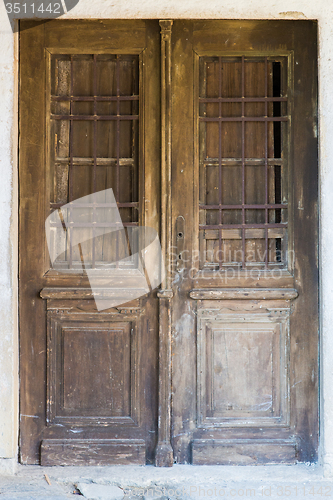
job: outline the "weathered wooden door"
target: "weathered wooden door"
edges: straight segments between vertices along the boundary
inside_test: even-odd
[[[20,41],[21,80],[20,93],[20,328],[21,350],[21,427],[20,454],[22,463],[69,464],[145,463],[153,460],[156,439],[158,339],[156,295],[146,293],[144,276],[132,258],[118,265],[125,244],[120,235],[97,233],[106,222],[103,214],[108,213],[116,202],[125,230],[146,225],[159,231],[159,191],[155,188],[159,183],[160,144],[159,135],[160,99],[159,23],[140,21],[54,22],[23,24]],[[51,266],[46,240],[45,221],[50,214],[58,209],[67,232],[68,251]],[[88,271],[95,274],[101,299],[119,299],[114,307],[97,310],[87,276]],[[86,196],[113,189],[115,203],[94,203],[95,219],[87,218],[89,206]],[[73,209],[74,222],[71,227],[61,207],[78,198],[82,204]],[[128,287],[138,291],[137,298],[129,303],[123,296]],[[83,246],[71,244],[81,230]],[[81,265],[81,250],[85,251],[84,270]]]
[[[149,463],[240,464],[316,461],[318,444],[318,345],[316,62],[316,26],[315,22],[157,21],[59,21],[25,24],[21,33],[20,140],[20,327],[21,349],[21,459],[22,463],[63,464]],[[159,232],[167,271],[159,289],[146,294],[144,272],[130,260],[118,267],[120,240],[104,237],[87,249],[82,270],[82,248],[70,247],[56,266],[50,264],[45,235],[45,221],[49,214],[74,200],[112,188],[124,227],[149,226]],[[91,269],[99,271],[106,263],[110,267],[107,281],[103,272],[99,282],[100,298],[120,297],[118,306],[97,311],[86,273]],[[129,303],[124,290],[128,284],[143,294]]]
[[[177,264],[172,276],[172,444],[176,461],[198,464],[246,464],[287,462],[316,460],[318,441],[318,328],[317,213],[316,58],[316,22],[176,21],[172,28],[172,182],[171,186],[173,242]]]

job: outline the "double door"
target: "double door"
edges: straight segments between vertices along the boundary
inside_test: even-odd
[[[24,21],[20,35],[20,377],[21,381],[20,462],[48,465],[148,463],[169,467],[172,463],[221,464],[289,463],[318,459],[318,322],[316,72],[316,24],[311,21],[122,21],[54,21],[43,23]]]

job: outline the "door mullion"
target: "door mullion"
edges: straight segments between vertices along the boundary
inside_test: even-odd
[[[158,442],[155,455],[155,465],[160,466],[173,466],[173,452],[171,444],[171,307],[171,301],[173,294],[171,288],[171,277],[170,266],[168,264],[165,277],[162,282],[161,289],[158,293],[159,301],[159,392],[158,415]],[[162,254],[166,264],[171,254],[171,124],[171,40],[172,20],[164,20],[159,22],[161,27],[161,236]]]

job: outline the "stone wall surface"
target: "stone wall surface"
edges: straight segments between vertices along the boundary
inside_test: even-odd
[[[332,362],[333,354],[333,262],[330,251],[333,247],[333,230],[332,226],[333,200],[333,141],[331,137],[333,128],[333,3],[329,0],[266,0],[204,0],[123,0],[119,3],[112,0],[80,0],[76,7],[63,17],[74,19],[101,18],[203,18],[230,19],[317,19],[319,28],[319,123],[320,145],[319,155],[320,195],[320,219],[321,241],[320,250],[321,298],[321,457],[328,475],[333,474],[333,382]],[[4,5],[1,1],[0,8],[0,149],[0,356],[0,469],[8,470],[8,463],[14,463],[17,455],[18,427],[18,397],[17,258],[18,235],[17,228],[17,72],[16,42],[6,14]]]

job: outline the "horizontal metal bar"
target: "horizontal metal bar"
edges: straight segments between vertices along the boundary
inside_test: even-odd
[[[250,223],[248,224],[244,223],[246,224],[222,224],[208,225],[200,224],[199,227],[200,230],[207,229],[225,229],[229,228],[240,229],[263,228],[261,229],[270,228],[288,228],[287,223],[276,223],[258,224],[254,224]]]
[[[135,208],[139,207],[139,202],[117,203],[76,203],[75,201],[68,203],[65,203],[67,204],[61,203],[50,203],[50,207],[53,208],[60,208],[66,206],[67,209],[68,205],[72,208],[80,208],[84,207],[89,208],[89,207],[100,208],[116,208],[114,207],[123,208]]]
[[[200,204],[199,207],[200,209],[209,210],[214,210],[219,209],[223,210],[228,209],[243,209],[241,208],[248,209],[283,209],[288,208],[288,204],[264,204],[260,205],[260,204],[255,205],[257,204],[250,205],[252,204],[236,205],[208,205]]]
[[[139,202],[130,202],[102,203],[78,203],[74,201],[68,204],[74,207],[72,208],[81,207],[88,207],[105,208],[118,207],[122,208],[131,207],[135,207],[139,206]]]
[[[84,121],[106,121],[127,120],[138,120],[140,116],[136,115],[61,115],[51,114],[51,119],[59,120]]]
[[[204,232],[204,239],[209,240],[219,240],[219,233],[220,231],[222,240],[242,240],[243,234],[242,236],[243,229],[205,229]],[[250,228],[245,230],[245,239],[264,239],[267,230],[269,239],[282,238],[284,237],[284,233],[286,230],[286,228]]]
[[[266,166],[266,158],[245,158],[244,161],[245,166]],[[222,158],[221,161],[222,166],[242,166],[242,158]],[[211,165],[209,166],[219,166],[219,160],[216,158],[207,158],[202,161],[203,166]],[[280,158],[267,158],[267,163],[269,166],[282,165],[284,160]]]
[[[51,100],[57,102],[95,102],[93,101],[101,102],[105,102],[128,101],[135,101],[139,100],[139,95],[134,95],[132,96],[51,96]]]
[[[219,97],[217,98],[199,98],[199,102],[206,103],[212,103],[216,102],[217,103],[222,102],[231,103],[236,102],[234,103],[241,102],[252,102],[250,103],[257,102],[287,102],[289,98],[285,97],[249,97],[229,98],[225,98]]]
[[[91,157],[73,157],[71,165],[76,166],[84,166],[94,165],[94,159]],[[96,158],[96,166],[104,167],[107,166],[116,166],[117,158]],[[119,167],[126,166],[136,166],[133,158],[119,158]],[[60,158],[58,156],[55,160],[55,163],[64,164],[69,163],[69,157]]]
[[[120,231],[123,227],[133,227],[138,226],[138,222],[118,222],[114,223],[104,222],[105,223],[99,222],[81,222],[83,223],[75,222],[69,222],[65,221],[66,227],[75,228],[75,227],[79,227],[87,229],[98,227],[103,227],[108,228],[115,227],[119,227]],[[56,227],[63,228],[63,224],[56,221],[51,221],[49,226]]]
[[[277,117],[268,117],[264,116],[252,117],[239,116],[233,117],[207,117],[199,116],[199,120],[205,122],[261,122],[280,122],[278,121],[284,122],[288,121],[289,118],[285,116]]]

